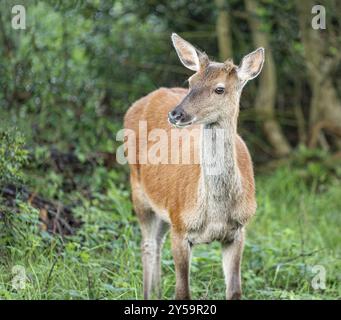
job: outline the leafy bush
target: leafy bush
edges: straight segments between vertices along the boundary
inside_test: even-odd
[[[23,136],[13,130],[7,131],[1,131],[0,134],[0,184],[11,183],[21,181],[23,180],[22,166],[27,162],[28,151],[24,149],[24,144],[25,142]]]
[[[341,180],[341,160],[339,157],[331,156],[328,152],[318,149],[310,149],[306,147],[301,145],[292,157],[291,164],[297,173],[300,179],[301,179],[309,186],[319,191],[322,191],[326,189],[328,184],[333,180]]]

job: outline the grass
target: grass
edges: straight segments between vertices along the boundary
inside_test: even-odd
[[[78,184],[90,184],[92,195],[90,200],[77,191],[61,195],[64,202],[77,200],[80,204],[74,212],[85,222],[75,235],[63,239],[40,230],[36,211],[18,200],[21,209],[19,214],[7,214],[6,219],[0,220],[0,299],[142,299],[142,274],[140,256],[140,233],[136,219],[132,212],[124,175],[118,177],[116,172],[103,169],[96,170],[85,182],[79,177]],[[341,194],[340,181],[331,176],[321,180],[302,175],[302,169],[286,165],[270,173],[257,175],[257,187],[258,209],[257,214],[247,229],[247,239],[242,267],[244,299],[340,299],[340,228]],[[193,299],[224,299],[225,290],[221,265],[220,248],[218,243],[194,247],[191,269],[191,286]],[[173,299],[175,279],[169,240],[167,240],[163,252],[163,298]],[[312,281],[317,273],[316,266],[322,266],[326,272],[326,289],[313,290]],[[13,289],[13,281],[19,278],[13,266],[23,266],[25,270],[25,288]],[[30,173],[40,192],[47,193],[45,186],[52,174],[40,178]],[[59,180],[54,178],[57,193]]]

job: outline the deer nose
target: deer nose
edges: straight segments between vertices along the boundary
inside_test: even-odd
[[[168,117],[169,117],[169,121],[174,124],[181,121],[185,118],[185,112],[181,109],[175,108],[173,111],[169,112]]]

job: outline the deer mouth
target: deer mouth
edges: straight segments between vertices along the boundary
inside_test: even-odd
[[[190,121],[184,122],[179,121],[175,122],[172,122],[168,117],[168,121],[173,127],[178,128],[183,128],[187,127],[191,125],[195,122],[196,119],[195,118]]]
[[[193,124],[193,121],[189,121],[191,122],[181,123],[177,123],[174,125],[178,128],[182,128],[187,127]]]

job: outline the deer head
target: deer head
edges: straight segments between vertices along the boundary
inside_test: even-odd
[[[264,61],[264,49],[260,48],[250,53],[243,58],[239,66],[234,65],[231,59],[221,63],[210,61],[207,55],[199,50],[176,34],[172,33],[172,41],[180,60],[185,67],[196,72],[188,79],[189,85],[189,92],[178,106],[169,113],[168,118],[170,123],[178,127],[185,127],[195,123],[208,125],[219,121],[225,118],[235,119],[239,111],[239,101],[242,89],[247,82],[257,76],[261,71]]]

